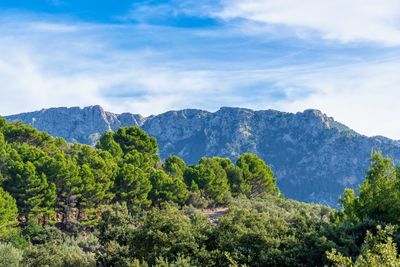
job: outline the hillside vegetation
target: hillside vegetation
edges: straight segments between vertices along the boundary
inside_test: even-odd
[[[326,266],[400,266],[397,250],[400,235],[398,229],[400,222],[400,170],[394,167],[390,159],[384,158],[378,153],[373,154],[365,182],[359,189],[358,195],[351,189],[346,190],[341,203],[343,210],[333,210],[325,206],[309,204],[285,199],[276,186],[276,179],[270,167],[258,157],[249,153],[241,154],[235,163],[227,158],[201,158],[197,164],[187,166],[181,158],[172,155],[163,161],[159,158],[157,141],[137,127],[123,127],[114,132],[104,132],[95,148],[78,144],[71,144],[23,124],[7,122],[0,117],[0,266]],[[212,221],[202,209],[222,208],[224,212]]]
[[[157,139],[160,157],[164,160],[171,155],[179,155],[186,163],[195,164],[203,157],[226,157],[235,162],[242,153],[250,152],[257,155],[270,165],[278,179],[277,184],[286,197],[305,202],[325,204],[338,209],[337,200],[346,187],[356,189],[364,180],[365,171],[369,165],[369,160],[372,150],[381,151],[384,156],[400,159],[400,142],[383,137],[369,137],[359,134],[318,110],[308,110],[296,113],[289,113],[272,110],[262,110],[256,111],[242,108],[224,107],[215,112],[191,109],[172,111],[149,117],[129,113],[117,114],[105,111],[101,106],[43,109],[39,111],[19,114],[5,117],[10,121],[19,121],[30,125],[55,137],[61,137],[70,142],[94,145],[105,131],[110,130],[116,131],[123,126],[138,126]]]

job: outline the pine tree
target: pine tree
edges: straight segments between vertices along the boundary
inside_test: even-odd
[[[0,131],[0,179],[1,177],[1,173],[5,171],[5,167],[8,156],[7,149],[7,144],[4,138],[4,136]],[[0,181],[1,183],[1,179]]]
[[[400,169],[394,168],[391,158],[384,158],[380,152],[373,152],[371,159],[371,166],[367,173],[365,181],[358,189],[359,193],[357,197],[355,197],[355,193],[353,189],[346,189],[344,193],[344,198],[340,202],[344,208],[342,215],[344,215],[344,219],[353,221],[354,222],[361,221],[367,218],[387,223],[398,224],[400,221]]]
[[[150,179],[152,186],[152,188],[149,194],[149,199],[151,199],[155,204],[159,204],[163,202],[171,201],[176,203],[183,204],[187,200],[188,196],[188,191],[186,185],[181,178],[170,177],[161,170],[153,170],[150,175]]]
[[[267,166],[260,158],[253,154],[249,153],[245,153],[239,157],[237,161],[237,165],[242,171],[242,183],[240,186],[242,191],[246,196],[251,197],[256,197],[266,193],[275,195],[279,193],[278,189],[275,184],[276,184],[276,179],[270,167]]]
[[[25,163],[17,161],[12,161],[8,168],[8,177],[4,184],[5,188],[16,200],[21,214],[27,216],[31,214],[36,215],[42,214],[50,212],[54,206],[56,197],[55,192],[55,184],[48,184],[47,178],[45,174],[37,174],[36,171],[35,166],[29,161]]]
[[[114,140],[118,143],[122,150],[124,154],[126,154],[133,150],[143,153],[153,154],[157,154],[158,150],[157,142],[155,138],[150,136],[145,132],[138,127],[134,126],[135,127],[123,127],[119,128],[117,132],[113,135]]]
[[[226,203],[231,196],[229,184],[226,172],[224,170],[219,163],[218,158],[202,158],[197,166],[190,167],[186,170],[184,175],[186,184],[191,187],[195,186],[198,187],[200,193],[203,198],[210,200],[216,204],[221,204]]]
[[[108,151],[112,156],[116,158],[120,158],[123,156],[123,152],[121,148],[118,143],[114,140],[114,133],[111,131],[106,131],[101,137],[99,141],[96,145],[96,148],[106,151]]]
[[[18,223],[17,224],[18,211],[15,199],[7,192],[0,188],[0,241],[6,237],[14,231]]]
[[[178,156],[172,155],[167,158],[164,164],[164,170],[171,176],[179,178],[183,178],[183,175],[186,168],[186,163],[180,158]]]
[[[79,171],[79,167],[74,159],[61,153],[57,153],[53,158],[47,162],[46,171],[49,181],[55,184],[56,188],[57,201],[56,202],[57,209],[64,214],[64,221],[66,222],[69,220],[72,209],[76,207],[78,201],[81,195],[82,189],[82,180]]]
[[[131,164],[124,164],[120,170],[116,180],[116,184],[115,188],[117,197],[121,200],[126,202],[129,208],[134,210],[149,206],[150,202],[147,198],[149,193],[151,189],[151,184],[148,176],[145,172]]]

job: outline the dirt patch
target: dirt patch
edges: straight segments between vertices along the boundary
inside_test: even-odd
[[[228,209],[227,207],[217,207],[219,208],[206,209],[202,209],[201,212],[208,217],[211,223],[216,225],[220,217],[224,216],[227,213]]]

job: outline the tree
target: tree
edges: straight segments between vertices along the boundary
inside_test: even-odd
[[[101,184],[95,182],[95,178],[91,169],[88,165],[84,164],[81,168],[80,173],[82,183],[80,191],[81,191],[80,197],[78,199],[78,207],[84,209],[89,209],[95,207],[100,203],[104,196],[104,192],[101,188]]]
[[[350,257],[345,257],[339,252],[335,250],[331,250],[330,252],[327,252],[327,257],[331,262],[333,266],[360,267],[391,266],[390,267],[400,266],[400,258],[397,251],[397,247],[393,240],[392,236],[394,231],[394,226],[388,226],[384,228],[378,227],[378,232],[375,236],[371,232],[367,232],[367,233],[363,246],[362,244],[361,252],[354,262]]]
[[[1,133],[8,124],[6,120],[2,117],[0,115],[0,131]]]
[[[145,132],[138,127],[134,126],[135,127],[123,127],[119,128],[117,132],[113,135],[114,140],[118,143],[122,150],[125,155],[130,151],[135,150],[142,153],[156,154],[158,151],[157,140],[153,137],[151,137]]]
[[[384,158],[380,152],[374,152],[371,157],[371,166],[367,173],[365,181],[358,189],[359,193],[357,197],[356,197],[353,189],[346,189],[344,193],[344,198],[340,202],[345,210],[342,213],[343,219],[358,222],[368,219],[388,223],[396,224],[400,223],[400,172],[394,167],[390,158]]]
[[[8,157],[7,148],[8,150],[7,144],[4,138],[4,136],[0,131],[0,175],[1,177],[1,173],[4,172],[4,168]]]
[[[105,251],[102,252],[99,260],[103,266],[130,266],[129,263],[131,260],[131,252],[129,246],[129,242],[132,240],[135,228],[135,222],[133,218],[130,214],[126,205],[117,203],[109,207],[103,211],[101,218],[97,227],[98,231],[98,236],[102,246]]]
[[[127,245],[135,228],[134,221],[133,217],[129,213],[128,207],[124,204],[117,203],[110,206],[102,212],[100,221],[97,226],[99,233],[99,239],[102,244],[112,241],[116,241],[122,245]]]
[[[227,176],[231,190],[234,195],[239,195],[237,194],[243,193],[241,188],[243,185],[243,177],[242,170],[238,167],[234,165],[232,161],[228,158],[224,158],[214,157],[215,158],[211,158],[220,165],[224,170]]]
[[[202,158],[199,162],[197,166],[192,166],[187,169],[184,175],[186,184],[192,189],[197,187],[200,193],[201,193],[201,197],[206,199],[211,200],[216,204],[223,204],[227,202],[231,196],[230,189],[226,173],[219,163],[219,160],[216,158]]]
[[[183,175],[186,168],[186,163],[180,158],[178,156],[172,155],[167,158],[164,164],[164,169],[170,176],[179,178],[183,179]]]
[[[53,138],[49,134],[40,131],[30,126],[18,122],[12,123],[7,124],[4,130],[4,136],[8,143],[26,143],[32,146],[39,147],[43,147],[47,145],[52,143]]]
[[[8,168],[8,177],[4,184],[5,188],[16,200],[21,213],[27,216],[30,214],[37,215],[51,212],[50,209],[54,207],[56,198],[55,187],[53,183],[48,183],[46,175],[43,173],[38,175],[36,172],[35,166],[29,161],[25,163],[17,161],[11,161],[11,162]]]
[[[149,211],[143,221],[137,229],[131,244],[132,248],[135,253],[136,258],[146,260],[153,265],[158,257],[162,257],[170,261],[175,260],[179,255],[192,256],[198,256],[200,248],[196,232],[189,218],[182,213],[178,208],[170,205],[167,205],[160,210],[155,208]]]
[[[146,153],[144,153],[134,150],[131,151],[125,155],[123,159],[125,164],[130,164],[138,168],[139,168],[146,173],[150,173],[153,168],[156,167],[156,164],[159,159],[157,155],[150,154]]]
[[[266,193],[267,194],[278,195],[279,191],[275,184],[276,184],[276,179],[270,167],[267,166],[264,161],[263,161],[255,155],[250,153],[245,153],[239,157],[237,161],[237,165],[242,171],[242,180],[239,186],[242,193],[251,198],[259,196]]]
[[[114,196],[112,190],[118,170],[118,166],[109,152],[98,150],[97,151],[88,146],[78,145],[74,145],[71,152],[76,160],[78,165],[80,166],[81,188],[80,196],[78,199],[78,206],[86,209],[90,209],[102,204],[105,204],[111,200]]]
[[[153,168],[160,159],[157,154],[158,150],[157,142],[155,138],[150,136],[138,127],[120,127],[116,133],[110,131],[105,133],[100,139],[96,147],[101,150],[108,151],[117,161],[120,165],[127,163],[134,165],[146,172],[149,172],[149,169]]]
[[[118,143],[114,140],[114,133],[111,131],[106,131],[101,137],[99,141],[96,145],[96,148],[106,151],[108,151],[112,156],[116,158],[120,158],[123,156],[123,152],[121,148]]]
[[[18,211],[15,199],[7,192],[0,188],[0,240],[2,240],[13,232],[18,224],[17,219],[18,215]]]
[[[80,175],[80,171],[79,167],[74,159],[70,156],[64,154],[60,152],[55,154],[46,164],[46,172],[50,181],[56,185],[57,198],[56,205],[57,209],[64,213],[64,222],[68,222],[72,213],[72,209],[76,206],[81,196],[82,190],[82,180]]]
[[[284,252],[290,251],[291,244],[292,240],[290,236],[288,225],[281,216],[246,208],[238,208],[232,207],[225,216],[220,219],[216,228],[217,238],[216,243],[220,251],[228,253],[239,265],[264,266],[285,266],[284,261]]]
[[[149,198],[153,203],[158,204],[165,202],[171,201],[179,204],[183,204],[188,198],[188,191],[186,185],[181,178],[170,177],[161,170],[153,170],[150,175],[150,181],[152,185],[152,189],[149,194]]]
[[[150,202],[147,198],[149,193],[151,189],[151,184],[148,175],[140,169],[131,164],[124,164],[120,170],[116,182],[116,193],[119,200],[126,201],[127,205],[131,209],[141,208],[149,206]]]

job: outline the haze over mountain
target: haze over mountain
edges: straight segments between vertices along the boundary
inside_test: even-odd
[[[108,130],[115,130],[122,126],[137,125],[158,139],[159,152],[162,159],[174,153],[189,163],[195,163],[203,156],[210,157],[215,156],[228,157],[234,160],[243,152],[252,152],[263,158],[273,169],[278,179],[278,184],[285,196],[303,201],[323,203],[335,206],[345,187],[355,187],[363,181],[372,150],[381,150],[385,156],[400,158],[400,142],[379,136],[371,137],[361,135],[317,110],[307,110],[295,114],[269,110],[254,111],[249,109],[224,107],[214,113],[202,110],[188,109],[177,111],[170,111],[159,115],[147,117],[131,113],[116,114],[105,111],[101,106],[44,109],[40,111],[19,114],[6,117],[9,121],[19,120],[57,137],[62,137],[69,141],[93,145],[102,133]]]

